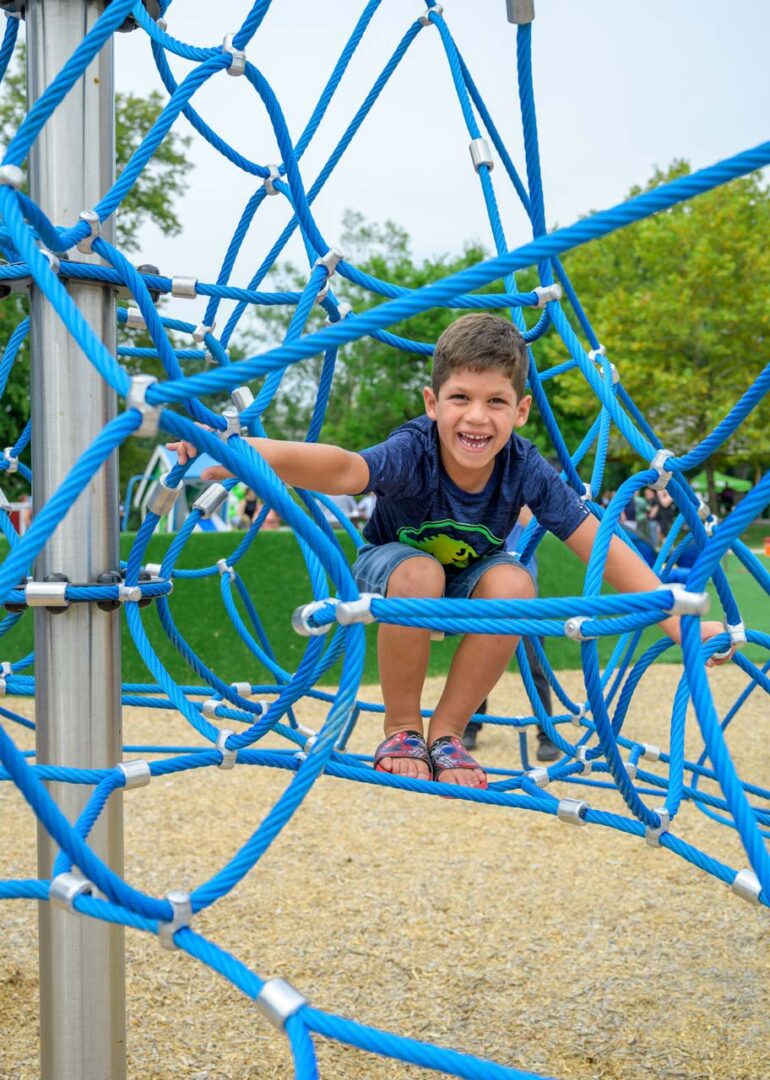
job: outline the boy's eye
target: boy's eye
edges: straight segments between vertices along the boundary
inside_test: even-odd
[[[501,397],[496,397],[491,399],[491,404],[496,405],[506,405],[507,403],[506,399],[500,398]]]

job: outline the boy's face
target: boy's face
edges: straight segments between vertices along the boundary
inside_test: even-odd
[[[527,420],[531,404],[531,396],[518,399],[510,381],[503,373],[493,370],[478,372],[462,370],[452,375],[441,387],[437,397],[429,387],[424,388],[425,412],[437,425],[444,467],[452,480],[462,487],[479,490],[491,476],[495,457],[505,446],[514,429],[522,426]]]

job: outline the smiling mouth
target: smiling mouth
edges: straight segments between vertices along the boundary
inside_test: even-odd
[[[460,432],[457,436],[461,446],[465,449],[472,452],[480,452],[487,448],[492,441],[492,435],[476,435],[468,433]]]

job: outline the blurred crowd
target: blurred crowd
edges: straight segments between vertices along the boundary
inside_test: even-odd
[[[233,528],[248,529],[264,507],[254,492],[241,484],[233,488],[231,495],[229,523]],[[334,506],[342,518],[346,519],[353,527],[362,529],[371,517],[376,499],[375,495],[370,492],[357,499],[348,495],[325,496],[326,500]],[[269,509],[261,528],[265,530],[278,529],[284,524],[275,510]],[[319,504],[326,519],[333,528],[343,528],[338,515],[327,506]]]

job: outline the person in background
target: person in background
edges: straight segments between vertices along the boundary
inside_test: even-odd
[[[361,518],[362,524],[366,524],[370,520],[376,504],[376,496],[374,492],[368,491],[358,502],[358,511]]]
[[[551,689],[539,660],[532,639],[524,637],[523,642],[527,658],[538,695],[545,711],[549,716],[553,715]],[[559,749],[538,724],[536,760],[543,762],[550,762],[559,758]],[[517,523],[511,531],[506,540],[506,550],[513,553],[518,551],[518,546],[524,531],[533,515],[528,507],[523,507]],[[467,751],[475,749],[479,732],[484,723],[471,718],[466,727],[462,742]],[[526,565],[535,582],[537,581],[538,569],[536,556],[534,554]],[[487,712],[487,699],[484,699],[476,714],[483,714]],[[538,640],[543,647],[543,638]]]
[[[334,504],[348,519],[356,528],[361,518],[358,504],[353,496],[344,494],[333,494],[327,496],[328,500]],[[333,528],[342,528],[341,523],[335,514],[325,506],[321,504],[321,509],[326,519]]]

